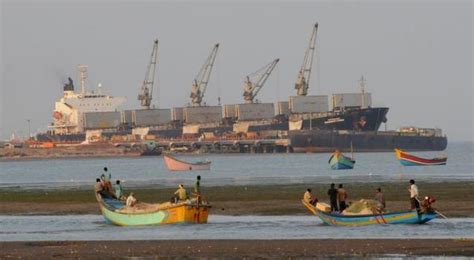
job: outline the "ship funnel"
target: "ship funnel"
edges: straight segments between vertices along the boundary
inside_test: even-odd
[[[65,83],[63,87],[63,91],[74,91],[74,86],[73,81],[69,76],[68,79],[68,83]]]

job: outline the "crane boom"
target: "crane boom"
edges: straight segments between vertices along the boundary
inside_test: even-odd
[[[312,66],[315,49],[316,44],[316,40],[318,28],[318,22],[314,26],[310,40],[309,45],[305,53],[304,60],[300,70],[298,74],[297,80],[295,84],[295,88],[298,96],[306,96],[308,92]]]
[[[211,73],[217,54],[218,49],[220,44],[216,43],[206,61],[195,78],[193,82],[192,88],[191,95],[190,95],[193,106],[200,106],[204,96],[206,88],[208,84]]]
[[[149,64],[148,64],[146,72],[144,81],[139,93],[138,98],[141,104],[141,106],[147,109],[151,109],[150,108],[152,97],[153,87],[155,76],[157,63],[158,51],[158,40],[154,41],[153,49],[151,55]]]
[[[278,58],[261,68],[255,72],[247,76],[244,85],[244,94],[243,92],[244,100],[248,103],[253,103],[256,96],[263,86],[273,70],[279,61],[279,59]],[[249,79],[253,76],[256,76],[258,75],[257,79],[255,83],[254,83]]]

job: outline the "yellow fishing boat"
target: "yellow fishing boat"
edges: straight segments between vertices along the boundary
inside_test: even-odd
[[[96,197],[100,207],[102,214],[107,222],[116,225],[125,226],[153,225],[179,223],[191,223],[196,224],[207,223],[209,211],[211,207],[207,202],[199,202],[195,199],[187,200],[183,202],[173,203],[169,202],[156,204],[142,203],[143,202],[138,203],[132,207],[126,206],[123,201],[111,198],[104,198],[98,193]]]

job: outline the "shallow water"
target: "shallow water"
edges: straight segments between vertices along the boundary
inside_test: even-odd
[[[161,157],[117,158],[56,159],[38,160],[0,161],[0,188],[10,187],[31,188],[58,188],[91,185],[101,173],[104,166],[109,168],[113,178],[124,180],[126,184],[132,186],[139,185],[174,186],[178,183],[192,183],[198,173],[203,176],[202,185],[233,185],[318,182],[328,182],[342,180],[346,182],[370,182],[406,180],[411,178],[428,181],[439,181],[474,180],[474,143],[451,143],[446,151],[440,152],[421,152],[416,154],[421,156],[432,157],[441,154],[448,154],[448,162],[447,166],[403,167],[396,159],[394,153],[355,153],[356,164],[354,170],[347,170],[335,171],[330,169],[327,161],[330,154],[242,154],[179,156],[186,160],[194,161],[208,159],[212,161],[212,171],[188,172],[171,172],[167,170]]]
[[[185,224],[154,226],[130,227],[120,227],[106,224],[101,215],[68,215],[56,216],[0,216],[0,241],[31,241],[70,240],[157,240],[180,239],[272,239],[363,238],[474,238],[474,218],[460,218],[447,220],[438,219],[423,225],[376,225],[360,227],[336,227],[324,225],[316,216],[232,216],[210,215],[208,224],[198,225]]]

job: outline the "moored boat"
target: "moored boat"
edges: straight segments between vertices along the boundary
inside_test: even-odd
[[[442,165],[446,165],[447,159],[447,157],[440,157],[429,159],[418,157],[403,151],[399,149],[395,149],[396,156],[400,163],[405,166],[429,166]]]
[[[421,212],[419,213],[415,210],[402,211],[382,213],[358,215],[345,215],[334,213],[325,212],[314,206],[304,201],[303,203],[313,214],[317,216],[326,224],[336,226],[360,226],[382,224],[423,224],[436,218],[437,214],[434,212]]]
[[[167,167],[170,171],[179,171],[200,170],[210,170],[211,161],[202,161],[193,163],[180,160],[168,154],[164,154],[164,161]]]
[[[352,158],[345,156],[339,151],[335,151],[331,156],[328,162],[330,164],[331,168],[335,170],[346,169],[353,169],[355,162]]]
[[[158,225],[161,224],[186,223],[191,223],[196,224],[207,223],[209,211],[211,207],[209,204],[195,201],[188,200],[184,202],[176,203],[166,202],[168,203],[155,204],[139,203],[132,207],[125,206],[123,202],[115,199],[105,198],[98,194],[96,195],[102,214],[107,222],[115,225],[122,226]]]

